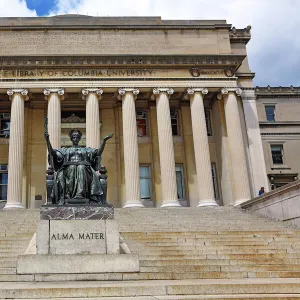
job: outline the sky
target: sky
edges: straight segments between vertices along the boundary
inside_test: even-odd
[[[243,28],[252,25],[252,38],[247,46],[249,63],[252,72],[257,73],[254,81],[255,85],[264,86],[300,86],[300,34],[298,28],[300,28],[300,0],[0,0],[0,17],[15,17],[50,16],[60,14],[75,13],[93,16],[160,16],[164,19],[225,19],[236,28]]]

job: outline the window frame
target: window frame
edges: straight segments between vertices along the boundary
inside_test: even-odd
[[[153,195],[152,178],[151,165],[149,164],[140,164],[139,167],[139,182],[141,185],[141,179],[145,179],[149,180],[150,192],[150,197],[148,198],[142,198],[141,192],[141,188],[140,191],[140,197],[141,201],[153,201]],[[142,167],[147,167],[149,171],[149,176],[147,177],[141,177],[140,172],[140,168]]]
[[[270,143],[270,148],[271,154],[272,164],[278,166],[280,166],[285,165],[284,158],[284,149],[283,144],[273,143],[271,145]],[[278,163],[274,162],[274,158],[276,154],[273,154],[272,149],[272,147],[280,147],[281,149],[281,163]]]
[[[178,201],[185,201],[186,199],[186,189],[185,182],[184,165],[181,163],[176,163],[175,166],[176,185],[177,189],[177,196],[179,195],[178,191],[177,178],[177,168],[180,168],[181,176],[182,190],[183,198],[179,198],[178,196]]]
[[[10,136],[10,125],[9,125],[9,129],[8,130],[6,129],[2,130],[2,121],[7,122],[8,120],[9,124],[10,124],[11,122],[11,116],[9,112],[1,112],[0,115],[0,138],[9,138]],[[3,134],[2,131],[8,131],[8,135],[7,134]]]
[[[0,174],[7,174],[7,177],[8,175],[8,165],[6,164],[1,164],[0,167]],[[0,186],[5,186],[7,187],[6,190],[6,199],[0,199],[0,201],[4,201],[7,200],[7,195],[8,181],[8,177],[7,178],[7,184],[2,184],[0,181]],[[2,166],[6,166],[6,170],[4,170],[3,171]]]
[[[205,119],[207,132],[207,136],[213,136],[212,126],[211,119],[211,109],[206,109],[204,110],[205,112]]]
[[[266,121],[269,122],[275,122],[276,120],[276,104],[264,104],[265,112]],[[270,107],[274,108],[273,113],[274,114],[268,114],[266,109],[268,109],[266,108]],[[273,120],[268,120],[268,116],[273,116]]]
[[[149,120],[148,115],[149,117],[148,111],[141,109],[137,109],[136,112],[136,124],[138,121],[139,120],[145,120],[145,125],[144,125],[146,130],[146,134],[144,135],[139,135],[138,130],[139,125],[137,124],[137,136],[140,137],[147,137],[151,136],[149,134]],[[145,116],[143,117],[138,115],[138,114],[143,115]]]
[[[180,123],[179,110],[177,109],[170,109],[171,128],[172,130],[172,136],[181,136],[181,128]],[[173,134],[173,125],[177,127],[177,134]],[[173,124],[172,121],[172,120],[176,120],[177,124]]]
[[[216,163],[211,163],[212,177],[213,182],[214,196],[215,200],[219,200],[220,195],[219,194],[218,181],[217,174]]]

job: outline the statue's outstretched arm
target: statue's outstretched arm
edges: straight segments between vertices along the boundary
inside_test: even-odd
[[[105,145],[107,141],[108,140],[113,137],[113,134],[110,134],[104,138],[101,144],[99,149],[98,150],[98,155],[99,155],[101,156],[104,150],[105,146]]]
[[[53,155],[54,153],[55,155],[55,151],[54,151],[52,146],[50,140],[49,134],[46,132],[45,131],[44,136],[46,140],[46,143],[49,154]]]

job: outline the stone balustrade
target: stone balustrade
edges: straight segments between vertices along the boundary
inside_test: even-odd
[[[248,211],[256,213],[263,216],[277,219],[283,221],[292,225],[300,226],[300,179],[289,184],[283,186],[277,189],[263,195],[250,200],[240,204],[239,207]]]

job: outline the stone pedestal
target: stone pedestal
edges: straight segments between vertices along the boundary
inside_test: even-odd
[[[54,206],[45,206],[41,208],[40,215],[40,221],[37,229],[36,240],[37,254],[119,254],[119,229],[118,222],[114,219],[114,208],[111,206]]]
[[[139,261],[137,255],[120,254],[120,239],[118,222],[114,218],[114,208],[109,205],[104,206],[96,205],[89,205],[85,206],[77,205],[60,206],[52,205],[47,206],[43,206],[40,211],[40,220],[38,224],[36,235],[36,249],[35,254],[25,255],[19,256],[18,261],[17,274],[37,274],[41,273],[62,274],[98,273],[113,272],[135,272],[139,271]]]

